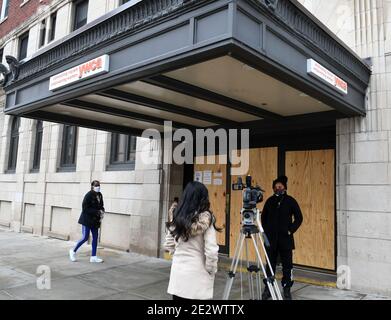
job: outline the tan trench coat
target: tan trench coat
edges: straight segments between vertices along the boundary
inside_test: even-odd
[[[214,281],[217,268],[219,246],[217,244],[216,235],[216,231],[211,223],[212,215],[208,212],[201,213],[197,222],[193,223],[191,237],[186,242],[181,239],[177,242],[169,231],[166,235],[165,248],[173,255],[172,264],[168,289],[169,294],[178,296],[183,298],[204,300],[213,298]]]

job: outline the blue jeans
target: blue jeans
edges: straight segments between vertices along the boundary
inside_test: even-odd
[[[82,225],[82,232],[83,236],[81,240],[79,240],[74,250],[74,252],[78,252],[77,251],[84,243],[88,241],[89,236],[90,232],[91,232],[93,240],[92,241],[92,256],[96,256],[97,251],[98,239],[98,229],[96,228],[92,228]]]

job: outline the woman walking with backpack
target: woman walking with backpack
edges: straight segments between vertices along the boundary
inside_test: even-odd
[[[78,223],[82,225],[82,233],[83,235],[81,241],[80,239],[73,250],[72,248],[69,252],[70,260],[73,262],[77,261],[76,256],[77,251],[84,243],[88,241],[89,235],[91,232],[92,236],[92,252],[90,260],[91,263],[102,263],[104,260],[96,256],[97,250],[99,229],[101,225],[101,221],[103,217],[105,211],[104,207],[103,196],[100,190],[100,181],[94,180],[91,184],[91,189],[85,196],[83,200],[82,207],[82,211]]]
[[[215,225],[215,218],[210,209],[209,197],[207,188],[201,183],[195,181],[189,183],[186,187],[182,197],[173,213],[173,220],[167,223],[167,231],[165,247],[173,257],[168,289],[168,293],[172,295],[174,300],[191,299],[213,299],[214,280],[217,267],[219,246],[217,245],[216,234],[216,230],[221,231]]]

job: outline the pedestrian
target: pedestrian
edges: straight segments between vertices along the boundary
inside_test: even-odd
[[[173,221],[167,223],[167,230],[165,247],[173,257],[172,262],[169,284],[167,292],[173,296],[173,300],[180,300],[191,299],[204,300],[213,298],[214,281],[217,268],[219,246],[217,245],[216,232],[221,230],[215,226],[215,218],[211,210],[207,188],[200,182],[193,181],[188,183],[180,200],[176,208],[173,213]]]
[[[94,180],[91,184],[91,189],[84,197],[82,204],[82,211],[78,223],[82,225],[82,239],[79,240],[74,249],[69,250],[70,261],[75,262],[76,260],[76,252],[84,243],[88,241],[89,235],[91,232],[92,236],[92,252],[90,260],[91,263],[102,263],[103,259],[99,258],[96,254],[97,254],[98,236],[100,226],[105,212],[103,198],[100,187],[100,181]]]
[[[296,200],[287,194],[287,184],[288,178],[285,176],[279,176],[273,183],[273,187],[274,195],[267,199],[263,209],[261,217],[262,225],[270,243],[270,247],[266,249],[274,274],[276,270],[277,258],[280,256],[283,274],[282,285],[284,292],[284,297],[287,301],[292,299],[290,290],[293,284],[293,250],[295,249],[294,238],[294,233],[298,230],[302,223],[303,219],[302,213]],[[264,300],[268,300],[271,296],[268,288],[266,285],[262,298]],[[271,275],[270,269],[267,266],[267,274],[269,278]]]

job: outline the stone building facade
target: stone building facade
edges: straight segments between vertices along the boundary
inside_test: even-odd
[[[373,66],[371,82],[367,97],[367,117],[337,120],[337,202],[338,266],[346,265],[350,267],[352,288],[374,291],[380,289],[389,294],[391,286],[391,131],[391,2],[379,0],[365,1],[355,0],[342,1],[302,0],[305,6],[363,58],[370,58]]]
[[[1,112],[0,119],[0,179],[2,187],[0,191],[0,224],[17,232],[25,232],[73,240],[79,239],[81,231],[77,221],[83,196],[89,189],[91,179],[101,180],[107,214],[101,232],[101,245],[158,256],[162,255],[161,245],[167,208],[172,196],[180,194],[184,174],[182,166],[145,165],[140,161],[141,149],[148,141],[137,138],[134,167],[121,170],[110,168],[112,133],[83,128],[77,128],[76,167],[70,171],[59,170],[64,134],[64,125],[43,121],[42,147],[39,170],[33,170],[34,155],[37,126],[36,120],[21,118],[15,172],[8,170],[13,118]],[[350,273],[352,288],[391,295],[391,155],[391,2],[387,0],[346,0],[342,1],[300,0],[307,10],[328,27],[363,59],[368,59],[372,65],[371,85],[367,95],[366,116],[337,120],[336,149],[337,271]],[[0,21],[0,46],[3,62],[6,55],[17,56],[20,52],[21,36],[29,32],[26,58],[31,57],[49,44],[49,39],[57,40],[67,36],[71,32],[75,22],[75,7],[82,1],[57,0],[47,1],[29,0],[15,6],[15,1],[10,0],[9,14],[18,12],[18,18]],[[119,0],[89,0],[86,21],[91,22],[122,4]],[[157,157],[162,157],[161,146],[150,143],[150,151],[157,151]],[[55,16],[55,34],[50,36]],[[1,95],[0,100],[3,107],[5,97]],[[42,33],[46,35],[42,44]]]
[[[37,121],[24,118],[20,120],[16,168],[13,172],[7,172],[12,118],[1,112],[0,120],[1,142],[1,167],[0,180],[3,185],[0,195],[0,224],[17,232],[28,232],[65,239],[75,240],[81,237],[81,229],[77,221],[80,213],[83,196],[90,188],[90,182],[95,179],[101,180],[107,214],[101,230],[100,241],[102,245],[127,250],[133,250],[157,257],[160,229],[160,216],[162,201],[161,188],[162,172],[160,166],[145,166],[138,158],[143,144],[141,138],[137,138],[136,156],[134,170],[124,169],[107,169],[110,159],[111,133],[83,128],[77,128],[76,159],[76,166],[70,173],[59,170],[64,125],[43,121],[43,130],[41,156],[39,170],[32,170]],[[46,20],[46,25],[50,26],[54,12],[56,16],[54,41],[71,33],[76,2],[67,0],[42,1],[28,0],[24,6],[14,5],[19,2],[10,0],[9,17],[0,22],[0,30],[4,35],[0,41],[0,46],[3,50],[3,62],[6,55],[17,56],[20,43],[20,35],[28,33],[27,59],[48,44],[50,28],[46,27],[46,41],[40,48],[40,38],[42,21]],[[123,4],[119,0],[96,0],[88,2],[87,23]],[[4,95],[1,95],[1,110],[4,106]],[[16,18],[12,15],[17,13]]]

